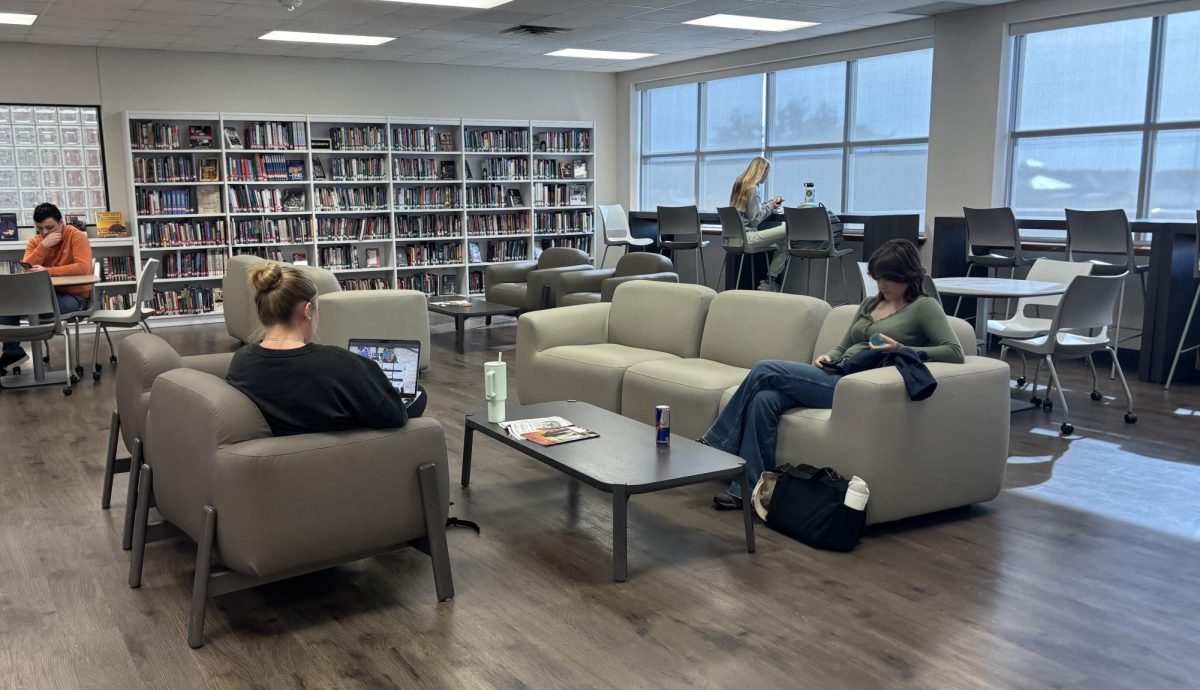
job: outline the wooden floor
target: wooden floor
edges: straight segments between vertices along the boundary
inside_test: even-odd
[[[1091,403],[1081,363],[1064,363],[1078,436],[1067,441],[1057,435],[1059,409],[1015,414],[1006,491],[989,504],[873,528],[851,555],[816,551],[760,527],[757,554],[745,554],[739,515],[709,510],[715,484],[634,497],[630,517],[630,581],[610,581],[610,498],[584,487],[573,501],[567,479],[484,438],[476,439],[472,488],[452,487],[453,513],[482,524],[482,536],[460,528],[449,535],[457,598],[438,605],[428,558],[408,551],[218,598],[209,609],[206,647],[193,651],[184,643],[195,547],[183,539],[148,546],[144,587],[131,591],[119,536],[125,481],[119,477],[112,511],[98,509],[104,448],[113,396],[113,376],[64,398],[57,387],[0,393],[0,688],[510,687],[1099,688],[1197,687],[1200,682],[1200,510],[1200,386],[1193,382],[1165,394],[1158,385],[1134,384],[1140,423],[1124,425],[1120,399]],[[467,356],[453,353],[453,333],[435,333],[429,413],[445,424],[453,478],[458,475],[463,413],[482,398],[481,363],[497,349],[512,349],[514,322],[498,319],[496,327],[469,332]],[[233,345],[219,325],[160,331],[184,353],[217,352]]]

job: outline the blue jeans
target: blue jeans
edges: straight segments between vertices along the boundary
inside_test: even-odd
[[[90,299],[66,293],[55,292],[58,302],[59,314],[65,314],[86,309],[90,303]],[[24,357],[25,353],[18,341],[6,341],[3,345],[3,354]],[[21,317],[17,316],[0,316],[0,325],[19,325]],[[40,318],[47,319],[51,318],[50,314],[43,314]]]
[[[835,386],[843,375],[823,370],[813,365],[781,360],[765,360],[757,363],[703,438],[710,446],[741,456],[746,462],[752,487],[763,471],[776,467],[776,442],[780,416],[789,409],[800,407],[827,409],[832,407]],[[730,485],[729,494],[741,498],[740,484],[735,481]]]

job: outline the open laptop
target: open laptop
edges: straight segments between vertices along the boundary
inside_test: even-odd
[[[420,395],[417,385],[418,380],[421,349],[421,342],[412,340],[395,340],[351,339],[349,343],[349,351],[362,356],[374,362],[381,368],[388,379],[401,395],[406,406],[410,406]]]

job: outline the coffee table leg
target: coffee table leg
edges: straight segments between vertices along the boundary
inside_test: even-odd
[[[470,476],[473,436],[473,428],[466,426],[464,432],[464,437],[462,459],[461,482],[461,486],[465,488],[469,485]]]
[[[627,524],[628,496],[625,485],[618,485],[613,487],[613,580],[619,582],[624,582],[627,578]]]
[[[464,336],[465,318],[461,315],[456,317],[455,321],[456,333],[456,349],[459,354],[464,354]]]
[[[739,477],[741,488],[746,540],[747,550],[750,554],[755,552],[754,528],[753,520],[754,516],[751,497],[751,488],[749,483],[748,472],[744,470]]]

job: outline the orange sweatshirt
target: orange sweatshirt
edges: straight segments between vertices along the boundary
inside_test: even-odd
[[[44,247],[42,235],[37,234],[28,242],[23,259],[26,263],[44,266],[51,276],[87,275],[93,272],[92,250],[86,233],[70,225],[64,225],[61,242],[53,247]],[[55,288],[62,292],[86,298],[90,296],[93,287],[87,285]]]

